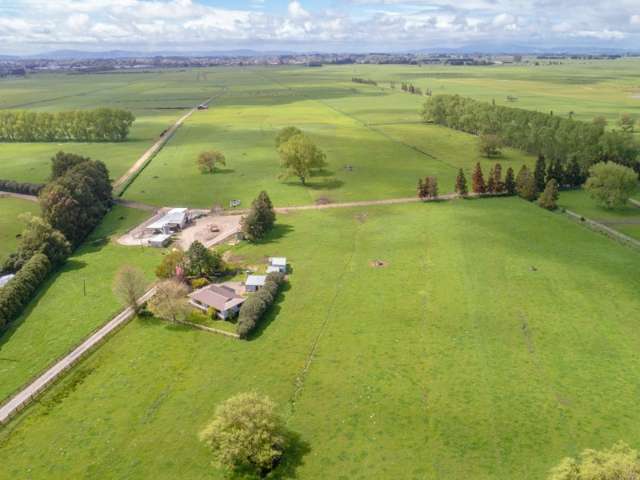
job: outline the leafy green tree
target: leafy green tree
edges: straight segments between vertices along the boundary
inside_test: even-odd
[[[525,165],[521,169],[518,174],[516,178],[516,190],[519,196],[529,201],[534,201],[537,197],[537,193],[536,182],[534,176],[530,171]]]
[[[250,211],[246,216],[242,218],[241,225],[243,234],[247,240],[254,242],[261,239],[273,228],[276,217],[275,211],[272,203],[266,191],[262,191],[256,199],[252,203]]]
[[[21,235],[18,247],[16,252],[10,255],[4,264],[2,270],[7,271],[18,271],[31,257],[37,253],[41,253],[47,256],[53,268],[63,264],[71,252],[71,248],[70,244],[61,232],[55,229],[40,217],[34,216],[28,213],[20,216],[19,218],[27,224]]]
[[[515,176],[513,168],[509,167],[507,170],[505,178],[504,187],[505,192],[509,195],[516,195],[516,187]]]
[[[547,173],[547,169],[545,157],[539,154],[535,166],[534,175],[536,186],[537,191],[543,191],[545,187],[547,182],[546,177]]]
[[[200,433],[200,438],[210,447],[219,466],[232,471],[249,472],[262,476],[270,472],[284,454],[288,445],[288,436],[283,419],[277,414],[275,405],[268,397],[259,395],[255,393],[243,393],[232,397],[217,407],[213,421]]]
[[[128,265],[124,265],[118,270],[114,279],[113,288],[114,294],[120,299],[122,303],[133,309],[138,314],[140,309],[139,300],[145,292],[147,283],[143,272],[139,268]]]
[[[500,155],[502,146],[502,141],[498,135],[489,133],[484,133],[480,135],[479,144],[479,149],[481,153],[488,158],[494,157]]]
[[[208,249],[200,242],[196,240],[190,246],[185,255],[187,273],[192,276],[197,276],[210,277],[222,271],[223,267],[222,259],[219,253]]]
[[[547,184],[543,192],[538,199],[538,203],[540,207],[550,210],[555,210],[557,207],[557,201],[559,197],[559,192],[558,183],[555,179],[551,179]]]
[[[459,196],[464,197],[468,196],[468,190],[466,178],[464,172],[462,168],[460,168],[458,174],[456,178],[455,191]]]
[[[186,261],[184,252],[179,249],[174,249],[166,254],[163,258],[160,264],[155,271],[157,277],[161,279],[169,279],[183,276],[185,272],[185,267]]]
[[[638,176],[633,170],[625,166],[609,162],[610,163],[599,163],[592,166],[589,170],[589,177],[585,184],[585,188],[596,201],[602,206],[606,208],[612,208],[624,206],[628,200],[638,189]]]
[[[322,169],[326,164],[326,156],[309,138],[302,134],[298,134],[293,136],[287,141],[281,144],[278,150],[281,158],[281,164],[282,168],[286,169],[285,177],[294,176],[298,178],[304,186],[306,181],[311,174],[313,170]]]
[[[628,133],[633,133],[635,127],[636,121],[631,115],[627,113],[623,113],[620,117],[618,121],[618,125],[623,132]]]
[[[609,449],[598,450],[588,449],[583,451],[577,459],[569,457],[562,460],[559,465],[552,469],[547,480],[634,480],[640,478],[640,453],[623,442],[619,442]]]
[[[197,161],[198,167],[201,173],[214,173],[216,169],[216,165],[226,166],[226,158],[221,152],[217,151],[204,151],[199,154]]]
[[[478,162],[473,173],[472,178],[472,191],[475,193],[484,193],[486,189],[486,186],[481,166],[479,162]]]
[[[154,295],[148,302],[148,308],[151,313],[157,317],[163,319],[176,323],[184,321],[186,318],[190,309],[187,300],[188,289],[186,285],[180,281],[175,279],[161,281],[156,287],[156,291]]]
[[[593,118],[592,123],[600,128],[604,131],[608,124],[607,119],[603,116],[598,116]]]
[[[87,157],[85,157],[71,153],[66,153],[60,150],[51,160],[52,163],[51,168],[51,181],[64,175],[70,169],[82,163],[91,160]]]
[[[276,138],[276,148],[279,149],[281,145],[289,141],[293,137],[304,133],[301,130],[293,126],[289,126],[281,129]]]

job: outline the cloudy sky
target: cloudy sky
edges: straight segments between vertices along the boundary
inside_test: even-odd
[[[65,49],[100,51],[114,49],[148,50],[207,51],[241,48],[331,51],[383,51],[476,45],[521,45],[543,47],[599,46],[640,50],[640,0],[272,0],[0,0],[0,54],[29,53]]]

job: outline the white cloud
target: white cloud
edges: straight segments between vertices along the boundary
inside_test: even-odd
[[[602,44],[624,40],[625,48],[640,49],[640,15],[637,0],[609,0],[582,8],[583,0],[340,0],[325,0],[328,8],[312,8],[303,0],[291,0],[275,12],[270,3],[263,0],[249,0],[244,8],[224,8],[206,3],[202,0],[12,0],[14,6],[8,11],[0,0],[0,42],[4,51],[24,49],[26,45],[35,50],[49,49],[52,44],[76,47],[91,43],[107,49],[114,47],[149,48],[165,47],[189,49],[195,46],[209,49],[226,48],[231,44],[255,47],[279,45],[300,48],[384,49],[473,43],[485,41],[494,43],[514,41],[531,44],[532,39],[558,46],[571,42]]]

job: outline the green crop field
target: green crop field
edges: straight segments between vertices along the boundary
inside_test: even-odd
[[[3,262],[7,255],[13,252],[18,242],[18,236],[22,231],[25,225],[19,219],[19,215],[26,213],[38,214],[40,210],[38,204],[25,200],[7,197],[7,198],[0,197],[0,265]]]
[[[49,174],[49,159],[60,150],[86,155],[106,162],[114,179],[123,174],[134,162],[177,118],[197,104],[220,93],[224,87],[212,79],[208,80],[196,71],[159,71],[148,73],[131,73],[88,75],[39,74],[22,79],[0,79],[0,109],[24,109],[55,112],[68,110],[104,107],[123,108],[132,111],[137,117],[128,140],[121,143],[8,143],[0,144],[0,178],[20,181],[45,182]]]
[[[19,319],[13,322],[0,338],[0,398],[4,399],[57,358],[84,339],[91,331],[105,323],[122,308],[112,292],[111,285],[116,272],[120,266],[127,264],[138,266],[149,272],[159,261],[160,253],[153,249],[129,248],[110,243],[109,236],[122,232],[141,222],[148,216],[147,212],[116,206],[107,216],[100,227],[95,230],[85,245],[75,252],[62,268],[51,275],[39,291],[37,296]]]
[[[513,198],[320,211],[281,215],[270,240],[258,245],[241,244],[233,251],[235,259],[255,264],[268,255],[287,255],[291,266],[290,284],[255,338],[246,343],[153,320],[135,320],[0,433],[2,478],[223,478],[197,436],[219,403],[235,393],[254,390],[270,395],[300,439],[278,478],[407,478],[540,479],[559,459],[587,447],[600,448],[621,439],[637,445],[640,439],[637,383],[629,373],[639,369],[637,321],[640,257],[632,250],[532,204]],[[61,285],[60,295],[69,302],[80,298],[78,280]],[[64,330],[60,323],[42,330],[42,339]],[[2,350],[2,360],[19,355]],[[82,269],[65,274],[80,279]],[[374,268],[373,260],[382,260],[384,267]],[[43,339],[36,348],[49,348]],[[101,285],[107,291],[109,274]],[[104,248],[107,259],[115,252]],[[58,323],[66,317],[58,310]]]

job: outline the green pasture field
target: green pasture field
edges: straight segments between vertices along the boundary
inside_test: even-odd
[[[430,175],[438,176],[441,193],[452,192],[459,167],[464,168],[469,176],[476,162],[481,161],[488,170],[491,163],[479,155],[476,137],[444,128],[420,123],[419,115],[420,101],[404,94],[382,92],[378,89],[354,88],[350,80],[323,84],[323,78],[303,80],[285,78],[289,83],[278,80],[278,70],[248,69],[241,76],[246,83],[233,86],[206,112],[200,112],[185,125],[128,189],[125,198],[155,205],[181,205],[207,207],[216,204],[226,206],[236,198],[246,205],[264,188],[277,206],[287,206],[323,202],[341,202],[414,196],[418,179]],[[304,186],[295,177],[283,181],[274,142],[279,129],[294,124],[312,137],[327,155],[328,166]],[[196,164],[198,153],[214,148],[226,154],[227,165],[214,174],[200,174]],[[499,160],[505,169],[511,164],[517,170],[524,163],[533,163],[532,157],[507,148]],[[402,104],[401,116],[385,124],[385,108]],[[370,110],[374,101],[375,114]]]
[[[212,96],[217,95],[223,90],[223,84],[214,79],[213,75],[195,70],[187,71],[160,70],[151,72],[135,72],[104,74],[36,74],[23,79],[0,79],[0,109],[23,109],[55,112],[76,109],[86,109],[102,107],[121,108],[132,111],[137,119],[126,142],[116,143],[0,143],[0,178],[20,181],[45,182],[49,174],[49,160],[58,151],[62,150],[89,156],[104,161],[109,168],[112,178],[116,179],[126,171],[144,151],[158,139],[162,131],[174,123],[177,118],[197,104]]]
[[[583,190],[576,191],[560,192],[559,205],[592,220],[599,222],[634,238],[640,240],[640,208],[630,203],[623,207],[619,208],[607,209],[599,206],[594,199],[590,197],[589,193]]]
[[[212,466],[210,452],[196,438],[220,402],[237,393],[254,390],[271,396],[299,439],[276,478],[389,479],[540,479],[564,456],[624,440],[633,445],[640,441],[640,412],[637,407],[638,386],[631,372],[639,369],[637,320],[640,258],[636,252],[516,197],[349,209],[298,212],[280,216],[271,238],[258,245],[242,244],[233,251],[234,260],[254,264],[271,255],[287,255],[291,266],[290,283],[253,339],[243,342],[146,318],[132,322],[46,394],[37,403],[0,432],[2,478],[95,478],[218,479],[224,476]],[[45,333],[52,336],[63,328],[58,324]],[[44,342],[33,342],[34,349],[48,348]]]
[[[65,264],[61,269],[53,273],[40,289],[37,295],[21,317],[14,321],[0,337],[0,400],[5,398],[84,338],[93,330],[107,321],[123,308],[112,292],[112,284],[116,271],[124,264],[138,266],[148,273],[151,281],[154,266],[159,262],[160,252],[150,248],[125,247],[114,244],[109,237],[123,232],[147,218],[148,212],[115,206],[87,241]]]
[[[19,215],[26,213],[38,214],[40,210],[38,204],[30,201],[8,197],[0,197],[0,264],[4,261],[7,256],[14,251],[18,242],[17,236],[22,232],[24,225],[19,219]]]

